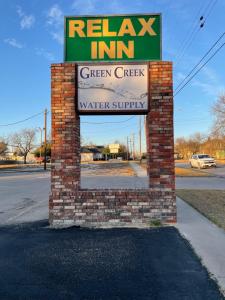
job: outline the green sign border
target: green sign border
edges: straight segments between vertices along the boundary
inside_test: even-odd
[[[162,59],[162,14],[160,13],[143,13],[145,14],[139,13],[141,14],[118,14],[98,15],[84,15],[68,16],[64,16],[64,53],[63,55],[65,64],[66,62],[70,63],[73,62],[82,63],[86,63],[115,62],[123,62],[121,63],[130,62],[136,62],[157,61],[161,61]],[[101,59],[91,60],[66,60],[66,56],[67,52],[66,50],[67,44],[67,40],[66,31],[67,33],[66,23],[67,19],[72,18],[96,18],[101,17],[99,18],[116,17],[140,17],[143,16],[159,16],[159,27],[160,25],[159,32],[160,35],[159,40],[159,44],[160,42],[159,49],[160,47],[159,59],[147,59],[143,58],[137,59],[109,59],[99,60]]]

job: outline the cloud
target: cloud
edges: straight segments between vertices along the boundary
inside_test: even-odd
[[[63,44],[64,42],[64,36],[63,31],[59,31],[57,32],[51,32],[52,38],[58,42],[59,44]]]
[[[225,90],[225,86],[223,82],[217,73],[211,68],[207,66],[203,66],[205,67],[195,76],[191,79],[191,78],[195,73],[201,65],[200,63],[200,66],[193,71],[189,77],[186,76],[190,73],[189,69],[186,74],[180,71],[174,72],[174,76],[175,92],[177,87],[179,91],[179,89],[190,79],[192,80],[187,84],[187,86],[191,87],[192,86],[200,88],[201,91],[208,96],[213,97],[217,97],[219,93],[220,93]],[[186,77],[186,79],[180,86],[180,84]]]
[[[21,21],[20,24],[22,29],[28,29],[32,27],[35,21],[35,19],[33,15],[28,15],[30,16],[24,16]]]
[[[121,1],[116,0],[112,0],[108,2],[107,3],[107,7],[106,7],[109,11],[109,12],[118,14],[119,13],[128,13],[133,11],[137,11],[138,7],[139,9],[140,2],[138,1],[137,0],[132,3],[132,5],[128,6],[124,6],[121,2]]]
[[[18,6],[17,9],[17,13],[20,19],[20,25],[21,29],[29,29],[33,26],[35,22],[35,18],[34,15],[30,14],[32,15],[26,15],[20,6]]]
[[[199,72],[203,73],[201,75],[201,79],[193,79],[192,85],[200,88],[206,94],[210,96],[217,97],[225,88],[224,84],[222,84],[220,79],[218,75],[214,70],[207,66],[206,66]]]
[[[184,73],[180,72],[176,72],[174,75],[174,81],[178,81],[180,84],[180,80],[181,82],[186,76]]]
[[[8,38],[4,40],[5,43],[13,47],[20,49],[24,48],[24,45],[19,42],[14,38]]]
[[[71,8],[74,10],[79,12],[79,16],[81,14],[87,15],[95,13],[96,15],[96,1],[90,0],[86,0],[84,5],[84,1],[82,0],[75,0],[72,4]]]
[[[198,87],[206,94],[210,96],[217,97],[221,92],[225,90],[225,86],[224,85],[216,84],[212,82],[208,82],[201,80],[194,80],[192,84],[194,86]]]
[[[55,60],[54,54],[45,50],[44,48],[35,48],[35,54],[39,56],[41,56],[48,60],[48,61],[52,61]]]
[[[100,14],[112,14],[125,13],[136,12],[141,9],[141,4],[143,3],[139,0],[137,0],[133,1],[132,5],[128,6],[123,3],[119,0],[102,1],[100,0],[74,0],[71,6],[71,9],[78,15],[88,15],[95,14],[93,15]]]
[[[46,23],[47,23],[49,29],[48,30],[53,39],[54,40],[58,42],[58,43],[62,45],[64,40],[63,28],[64,20],[64,14],[59,5],[55,4],[48,10],[47,15],[47,19]]]
[[[52,26],[57,27],[63,25],[64,20],[64,16],[63,12],[60,8],[59,5],[55,4],[49,10],[47,14],[47,24]]]
[[[203,74],[207,77],[207,78],[215,83],[217,83],[219,79],[217,73],[216,75],[215,71],[210,68],[206,66],[202,69]]]

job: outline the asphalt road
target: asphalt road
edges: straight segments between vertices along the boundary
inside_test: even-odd
[[[50,190],[50,175],[49,171],[45,172],[26,172],[22,173],[18,172],[5,172],[1,174],[0,179],[0,224],[9,224],[21,222],[26,222],[39,220],[48,218],[48,197]]]
[[[176,300],[191,299],[200,300],[205,299],[216,300],[223,299],[216,284],[209,276],[205,268],[201,264],[200,260],[194,253],[187,241],[181,237],[177,229],[171,227],[165,228],[144,230],[132,229],[121,229],[93,230],[74,228],[59,230],[48,229],[46,222],[37,222],[23,226],[14,226],[0,227],[0,299],[7,300],[43,299],[66,300],[142,300]]]
[[[37,172],[9,172],[1,173],[0,178],[0,224],[12,224],[20,222],[38,221],[39,220],[48,218],[48,198],[50,190],[50,172],[39,171]],[[132,188],[147,188],[148,184],[148,178],[146,177],[131,176],[123,177],[104,176],[92,177],[81,177],[81,184],[83,188]],[[197,189],[225,189],[225,178],[213,177],[187,177],[189,178],[180,177],[176,179],[176,188]]]
[[[148,188],[148,178],[146,177],[138,178],[140,177],[118,177],[120,176],[115,177],[99,176],[98,178],[92,177],[81,177],[81,184],[82,188],[140,188]],[[225,177],[176,177],[176,188],[179,189],[225,189]]]
[[[215,168],[209,168],[201,169],[201,171],[207,173],[212,174],[219,177],[224,177],[225,179],[225,164],[217,164],[217,167]],[[190,165],[189,163],[185,163],[181,162],[183,163],[176,162],[175,166],[176,165],[178,167],[187,169],[191,169]],[[194,169],[198,170],[197,168]]]

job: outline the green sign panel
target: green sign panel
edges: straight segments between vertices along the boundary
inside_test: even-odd
[[[65,17],[65,61],[69,62],[78,61],[85,62],[92,61],[136,61],[141,60],[145,61],[161,59],[161,14],[156,14],[148,15],[136,15],[104,16],[89,16]]]

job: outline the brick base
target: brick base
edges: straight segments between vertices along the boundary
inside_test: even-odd
[[[159,220],[163,223],[171,223],[176,221],[174,193],[170,191],[166,191],[136,190],[93,190],[80,190],[75,194],[68,197],[62,195],[60,200],[51,199],[50,214],[50,223],[55,226],[78,225],[92,227],[149,227],[151,223],[151,220]]]
[[[176,222],[175,184],[174,165],[173,130],[173,102],[172,79],[172,64],[168,62],[150,62],[149,70],[150,107],[146,124],[147,146],[149,185],[149,189],[117,189],[85,190],[80,188],[80,120],[75,108],[75,85],[76,79],[75,64],[52,64],[52,149],[51,193],[49,203],[49,221],[52,226],[67,226],[76,225],[92,227],[149,227],[152,220],[159,220],[163,223],[169,223]]]

